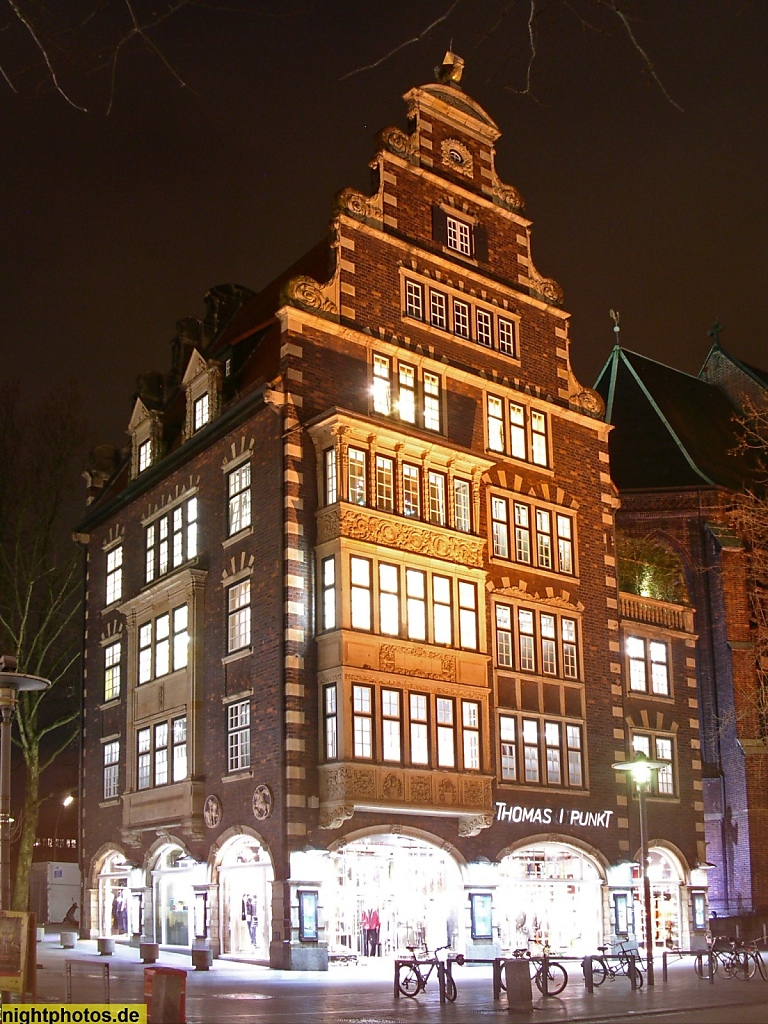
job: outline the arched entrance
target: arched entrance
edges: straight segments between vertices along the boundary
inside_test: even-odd
[[[400,834],[374,834],[349,842],[329,855],[329,876],[326,881],[329,946],[348,948],[360,955],[394,955],[406,946],[427,942],[431,948],[449,943],[456,948],[463,897],[463,885],[460,868],[448,852],[421,838]]]
[[[521,947],[536,952],[546,941],[556,952],[595,950],[603,938],[602,891],[604,878],[602,870],[597,860],[582,850],[564,842],[545,841],[520,848],[505,856],[500,863],[496,911],[499,915],[500,943],[504,953]]]
[[[223,843],[218,863],[221,949],[223,954],[268,960],[271,929],[271,892],[274,873],[269,852],[254,836],[238,835]]]
[[[654,949],[659,951],[681,945],[681,887],[683,880],[682,868],[676,856],[666,849],[661,847],[649,848],[648,863],[648,874],[651,892],[651,915]],[[643,907],[643,890],[639,867],[633,870],[635,916],[636,926],[641,944],[645,946],[645,921]]]
[[[105,857],[97,877],[97,912],[98,916],[97,935],[111,937],[127,936],[129,932],[129,914],[130,900],[129,877],[131,866],[126,862],[123,853],[116,851]]]
[[[194,922],[193,918],[194,896],[193,884],[204,881],[205,867],[186,854],[181,845],[171,843],[163,845],[157,852],[151,873],[153,894],[155,941],[163,945],[192,947],[194,938]]]

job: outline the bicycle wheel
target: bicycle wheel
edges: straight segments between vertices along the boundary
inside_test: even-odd
[[[702,954],[695,957],[693,966],[696,974],[700,979],[709,980],[709,959],[706,954]]]
[[[734,953],[732,965],[732,975],[742,980],[747,980],[753,977],[756,971],[757,966],[754,954],[750,951],[746,950],[741,950]]]
[[[606,978],[607,974],[605,965],[601,960],[592,959],[592,973],[593,985],[596,987],[602,985]]]
[[[732,971],[733,959],[731,954],[725,954],[719,953],[715,958],[715,974],[722,977],[732,977]]]
[[[417,995],[421,987],[421,977],[417,970],[413,967],[409,967],[405,972],[401,971],[398,977],[398,985],[400,992],[406,996],[413,998]]]
[[[457,997],[457,990],[456,983],[452,976],[446,973],[445,978],[445,995],[447,1000],[451,1002],[455,1001]]]
[[[558,962],[549,962],[547,970],[547,994],[553,996],[557,995],[563,991],[567,984],[568,976],[564,968]],[[544,994],[543,964],[536,972],[535,978],[536,984],[540,991]]]
[[[637,966],[632,965],[632,972],[634,972],[635,988],[640,989],[643,985],[643,975]],[[631,979],[632,975],[628,963],[625,968],[625,974]]]

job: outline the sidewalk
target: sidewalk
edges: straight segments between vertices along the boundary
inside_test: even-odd
[[[187,1021],[191,1024],[263,1022],[267,1024],[321,1024],[327,1022],[370,1024],[433,1020],[464,1024],[487,1019],[512,1022],[548,1022],[671,1019],[677,1022],[712,1020],[721,1024],[735,1020],[760,1023],[768,1020],[768,984],[758,977],[746,982],[716,978],[713,985],[696,977],[690,959],[671,963],[668,982],[662,982],[661,961],[657,963],[656,986],[632,992],[627,977],[606,982],[591,995],[586,992],[579,963],[568,962],[569,983],[561,996],[544,999],[534,985],[532,1008],[509,1011],[506,995],[494,1003],[490,967],[454,967],[458,996],[455,1004],[439,1004],[437,977],[431,978],[426,992],[413,999],[394,997],[393,965],[387,960],[364,960],[357,964],[335,965],[327,973],[274,971],[259,965],[216,959],[210,971],[193,971],[189,954],[161,951],[157,965],[188,970],[186,988]],[[135,948],[118,944],[114,956],[99,956],[95,941],[79,940],[75,950],[61,948],[58,934],[48,934],[38,946],[38,1003],[64,1003],[66,960],[75,960],[82,964],[72,982],[72,1003],[101,1003],[103,999],[102,967],[108,965],[112,1002],[143,1002],[144,967]],[[96,973],[86,978],[79,972],[92,969]]]

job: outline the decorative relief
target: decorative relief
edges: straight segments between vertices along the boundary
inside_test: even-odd
[[[252,808],[254,816],[259,822],[267,819],[271,816],[273,809],[273,795],[268,785],[260,784],[254,790],[252,798]]]
[[[352,769],[345,767],[335,769],[331,769],[323,772],[323,797],[331,801],[340,799],[344,797],[351,786],[352,778]]]
[[[375,775],[373,771],[369,770],[356,770],[354,773],[353,786],[353,792],[356,797],[375,797]]]
[[[402,800],[404,793],[404,788],[402,778],[393,773],[389,773],[384,779],[382,786],[383,795],[390,800]]]
[[[456,172],[471,178],[473,177],[474,169],[473,156],[465,144],[455,139],[444,139],[441,144],[442,163]]]
[[[463,788],[464,803],[481,806],[485,803],[485,794],[488,788],[481,779],[473,779],[469,780],[465,780]]]
[[[458,826],[458,832],[460,836],[465,838],[474,836],[479,834],[483,829],[488,828],[493,824],[494,818],[494,814],[483,814],[471,817],[464,817],[460,818]]]
[[[218,827],[221,821],[222,815],[222,809],[220,800],[216,795],[212,794],[205,798],[203,810],[203,817],[206,827],[210,829],[214,829]]]
[[[301,275],[289,279],[283,287],[281,294],[281,302],[290,305],[312,312],[337,313],[338,311],[336,304],[330,296],[330,287],[321,285],[312,277]]]
[[[432,799],[432,791],[431,780],[429,776],[416,776],[411,778],[410,783],[410,798],[411,802],[423,804],[424,803],[430,803]]]
[[[456,658],[452,654],[436,652],[416,645],[382,644],[379,649],[379,670],[387,672],[451,682],[456,682]]]
[[[377,135],[376,140],[377,147],[383,148],[404,159],[409,160],[413,157],[415,150],[414,142],[416,138],[407,134],[400,129],[395,127],[389,127],[384,129]]]
[[[527,589],[527,585],[521,581],[521,585],[515,586],[505,579],[502,586],[495,586],[491,581],[488,586],[489,591],[501,596],[512,598],[527,602],[535,601],[537,603],[565,609],[571,612],[575,611],[582,612],[585,608],[581,601],[571,601],[570,596],[567,591],[561,591],[560,596],[550,592],[545,596]]]
[[[337,193],[334,202],[334,214],[345,213],[358,220],[372,220],[381,221],[383,215],[381,205],[377,196],[368,197],[354,188],[348,187]]]
[[[530,287],[534,294],[545,301],[555,305],[561,305],[564,299],[563,289],[554,279],[541,277],[531,261],[529,268],[529,276],[531,283]]]
[[[496,180],[491,187],[490,191],[493,198],[498,204],[514,212],[523,213],[525,209],[525,204],[522,196],[517,189],[512,186],[504,184]]]
[[[570,404],[586,414],[596,418],[602,419],[605,411],[605,404],[601,395],[596,391],[581,384],[569,366],[568,375],[568,400]]]
[[[322,809],[319,815],[318,826],[322,829],[339,829],[343,823],[354,815],[354,807],[347,805],[341,805]]]
[[[444,779],[439,783],[437,795],[438,802],[442,804],[455,805],[457,801],[457,792],[455,784],[450,779]]]

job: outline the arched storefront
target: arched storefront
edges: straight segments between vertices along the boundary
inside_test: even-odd
[[[360,955],[394,955],[406,946],[427,942],[431,948],[448,944],[459,949],[464,891],[461,870],[456,860],[446,851],[424,839],[409,834],[371,834],[351,841],[331,853],[326,863],[328,872],[324,887],[327,897],[328,940],[331,947],[346,947]]]
[[[596,857],[565,842],[543,841],[522,847],[503,857],[499,869],[499,885],[495,904],[501,949],[505,953],[518,948],[526,948],[534,952],[547,942],[553,950],[583,953],[588,950],[595,950],[602,941],[604,932],[603,911],[604,871]]]
[[[162,945],[192,947],[194,938],[194,884],[205,881],[205,867],[187,855],[180,845],[167,842],[155,852],[155,859],[151,867],[152,897],[154,912],[154,940]]]
[[[654,949],[658,951],[680,945],[683,932],[681,893],[684,878],[682,866],[676,856],[668,849],[656,847],[649,849],[648,866],[651,894],[651,915]],[[639,866],[633,870],[635,918],[638,941],[645,947],[645,924],[643,908],[643,888]]]
[[[121,852],[115,850],[104,858],[97,876],[97,885],[96,934],[107,937],[127,937],[129,933],[131,901],[130,878],[132,869]]]
[[[271,929],[271,895],[274,873],[270,854],[256,837],[242,834],[233,837],[223,843],[217,859],[219,886],[220,934],[221,952],[225,954],[268,960]]]

